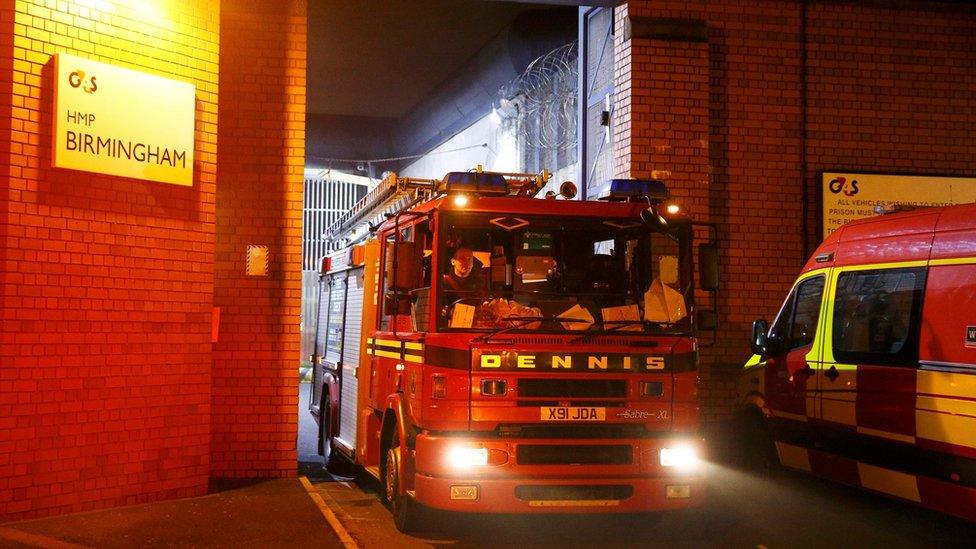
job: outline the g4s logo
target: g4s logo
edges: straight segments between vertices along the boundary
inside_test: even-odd
[[[86,79],[85,76],[85,72],[80,70],[76,70],[69,74],[68,82],[74,88],[82,87],[83,91],[90,94],[95,92],[97,89],[96,77],[94,75]]]
[[[857,180],[850,180],[849,183],[845,177],[838,177],[831,180],[829,184],[829,188],[832,193],[837,194],[843,191],[846,196],[853,196],[859,193]]]

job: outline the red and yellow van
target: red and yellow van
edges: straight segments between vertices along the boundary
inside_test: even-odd
[[[893,496],[971,520],[976,520],[976,204],[895,213],[852,222],[832,233],[807,262],[772,325],[760,319],[753,324],[753,356],[746,365],[740,388],[741,407],[736,416],[739,436],[759,462],[778,462],[786,467]]]

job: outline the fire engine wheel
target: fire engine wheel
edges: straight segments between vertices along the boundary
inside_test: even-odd
[[[332,451],[330,427],[331,416],[327,406],[322,406],[320,414],[319,437],[319,453],[323,456],[325,465],[328,465]]]
[[[396,528],[400,531],[405,533],[417,530],[420,522],[420,506],[406,492],[401,474],[401,450],[398,442],[395,438],[387,451],[385,465],[385,497],[390,507]]]

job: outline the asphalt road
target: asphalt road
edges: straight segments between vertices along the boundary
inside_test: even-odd
[[[307,385],[302,386],[300,446],[312,449],[301,468],[361,547],[430,547],[444,545],[455,547],[677,547],[881,547],[888,549],[907,547],[976,547],[976,525],[887,498],[785,471],[765,478],[715,464],[710,466],[708,502],[701,508],[678,513],[643,515],[576,515],[518,516],[438,514],[429,517],[430,528],[409,537],[395,531],[389,511],[380,502],[378,485],[330,476],[311,460],[314,455],[314,421],[307,421]]]

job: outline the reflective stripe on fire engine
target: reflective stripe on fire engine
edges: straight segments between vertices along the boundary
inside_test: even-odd
[[[400,360],[415,363],[423,363],[424,359],[423,355],[424,345],[418,342],[405,342],[397,340],[375,339],[369,338],[367,341],[367,353],[375,356]],[[405,349],[416,350],[421,351],[421,354],[410,354],[406,353]]]

